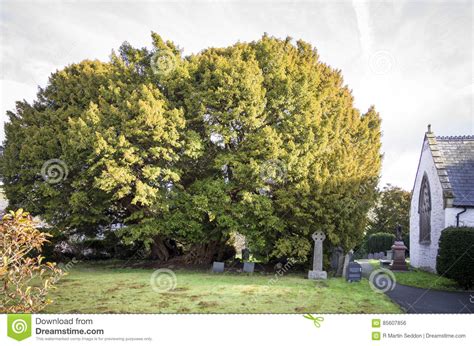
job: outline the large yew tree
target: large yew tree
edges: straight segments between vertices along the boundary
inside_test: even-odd
[[[353,98],[339,71],[321,62],[315,49],[303,41],[281,40],[265,35],[257,42],[235,44],[226,48],[211,48],[184,58],[175,45],[152,33],[153,49],[136,49],[125,42],[109,62],[87,61],[72,65],[52,75],[46,88],[38,92],[38,100],[32,104],[19,102],[6,127],[6,138],[0,166],[6,193],[12,207],[23,207],[44,217],[49,223],[66,231],[93,234],[99,227],[119,222],[128,226],[120,233],[125,241],[142,241],[153,246],[155,257],[167,261],[174,253],[171,244],[180,244],[189,262],[208,262],[220,256],[225,242],[236,232],[244,234],[253,253],[265,259],[288,257],[304,262],[311,254],[311,234],[318,229],[326,233],[327,243],[349,249],[362,239],[369,209],[374,205],[381,162],[380,145],[380,117],[373,107],[363,114],[353,107]],[[40,173],[45,162],[52,159],[62,160],[67,165],[67,177],[54,185]]]

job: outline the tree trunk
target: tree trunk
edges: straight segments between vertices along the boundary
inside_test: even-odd
[[[169,251],[166,245],[164,239],[160,236],[156,236],[153,238],[154,242],[151,247],[151,259],[155,260],[159,260],[165,262],[169,259],[170,255]]]
[[[220,241],[212,241],[205,244],[197,244],[193,245],[188,253],[185,257],[185,261],[190,264],[208,264],[212,263],[218,254],[221,243]]]

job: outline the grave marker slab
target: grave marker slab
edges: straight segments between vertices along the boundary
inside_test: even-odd
[[[347,267],[346,280],[350,282],[357,282],[361,280],[362,276],[362,268],[360,264],[356,262],[350,262]]]
[[[255,263],[251,262],[244,262],[243,271],[244,272],[249,273],[253,273],[254,271]]]
[[[220,273],[224,272],[224,262],[213,262],[213,264],[212,271],[216,273]]]
[[[353,251],[351,250],[345,255],[344,260],[343,268],[342,277],[346,277],[347,273],[347,268],[349,264],[349,263],[353,261]]]

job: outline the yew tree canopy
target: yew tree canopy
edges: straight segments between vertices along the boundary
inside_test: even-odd
[[[18,102],[15,111],[9,112],[10,122],[5,126],[6,138],[0,163],[1,175],[11,207],[24,207],[65,231],[93,234],[99,227],[121,222],[127,225],[122,235],[126,241],[142,240],[149,243],[158,236],[176,241],[186,246],[214,241],[224,241],[237,231],[245,235],[249,246],[255,255],[267,258],[286,256],[305,261],[311,253],[313,231],[321,230],[327,234],[327,243],[350,249],[363,237],[369,208],[373,206],[381,163],[380,144],[380,117],[373,107],[362,114],[354,107],[351,92],[344,84],[341,72],[320,61],[315,48],[303,41],[282,40],[265,35],[258,41],[221,48],[210,48],[185,58],[178,47],[152,33],[153,47],[137,49],[125,42],[108,62],[84,61],[52,74],[47,86],[39,91],[35,103]],[[45,177],[45,163],[55,159],[64,174],[52,184],[51,175]]]

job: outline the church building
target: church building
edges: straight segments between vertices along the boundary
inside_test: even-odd
[[[438,243],[442,231],[449,226],[467,226],[474,227],[474,136],[435,136],[428,125],[428,131],[425,135],[412,194],[410,214],[410,262],[411,266],[436,273],[436,259],[438,251]]]

